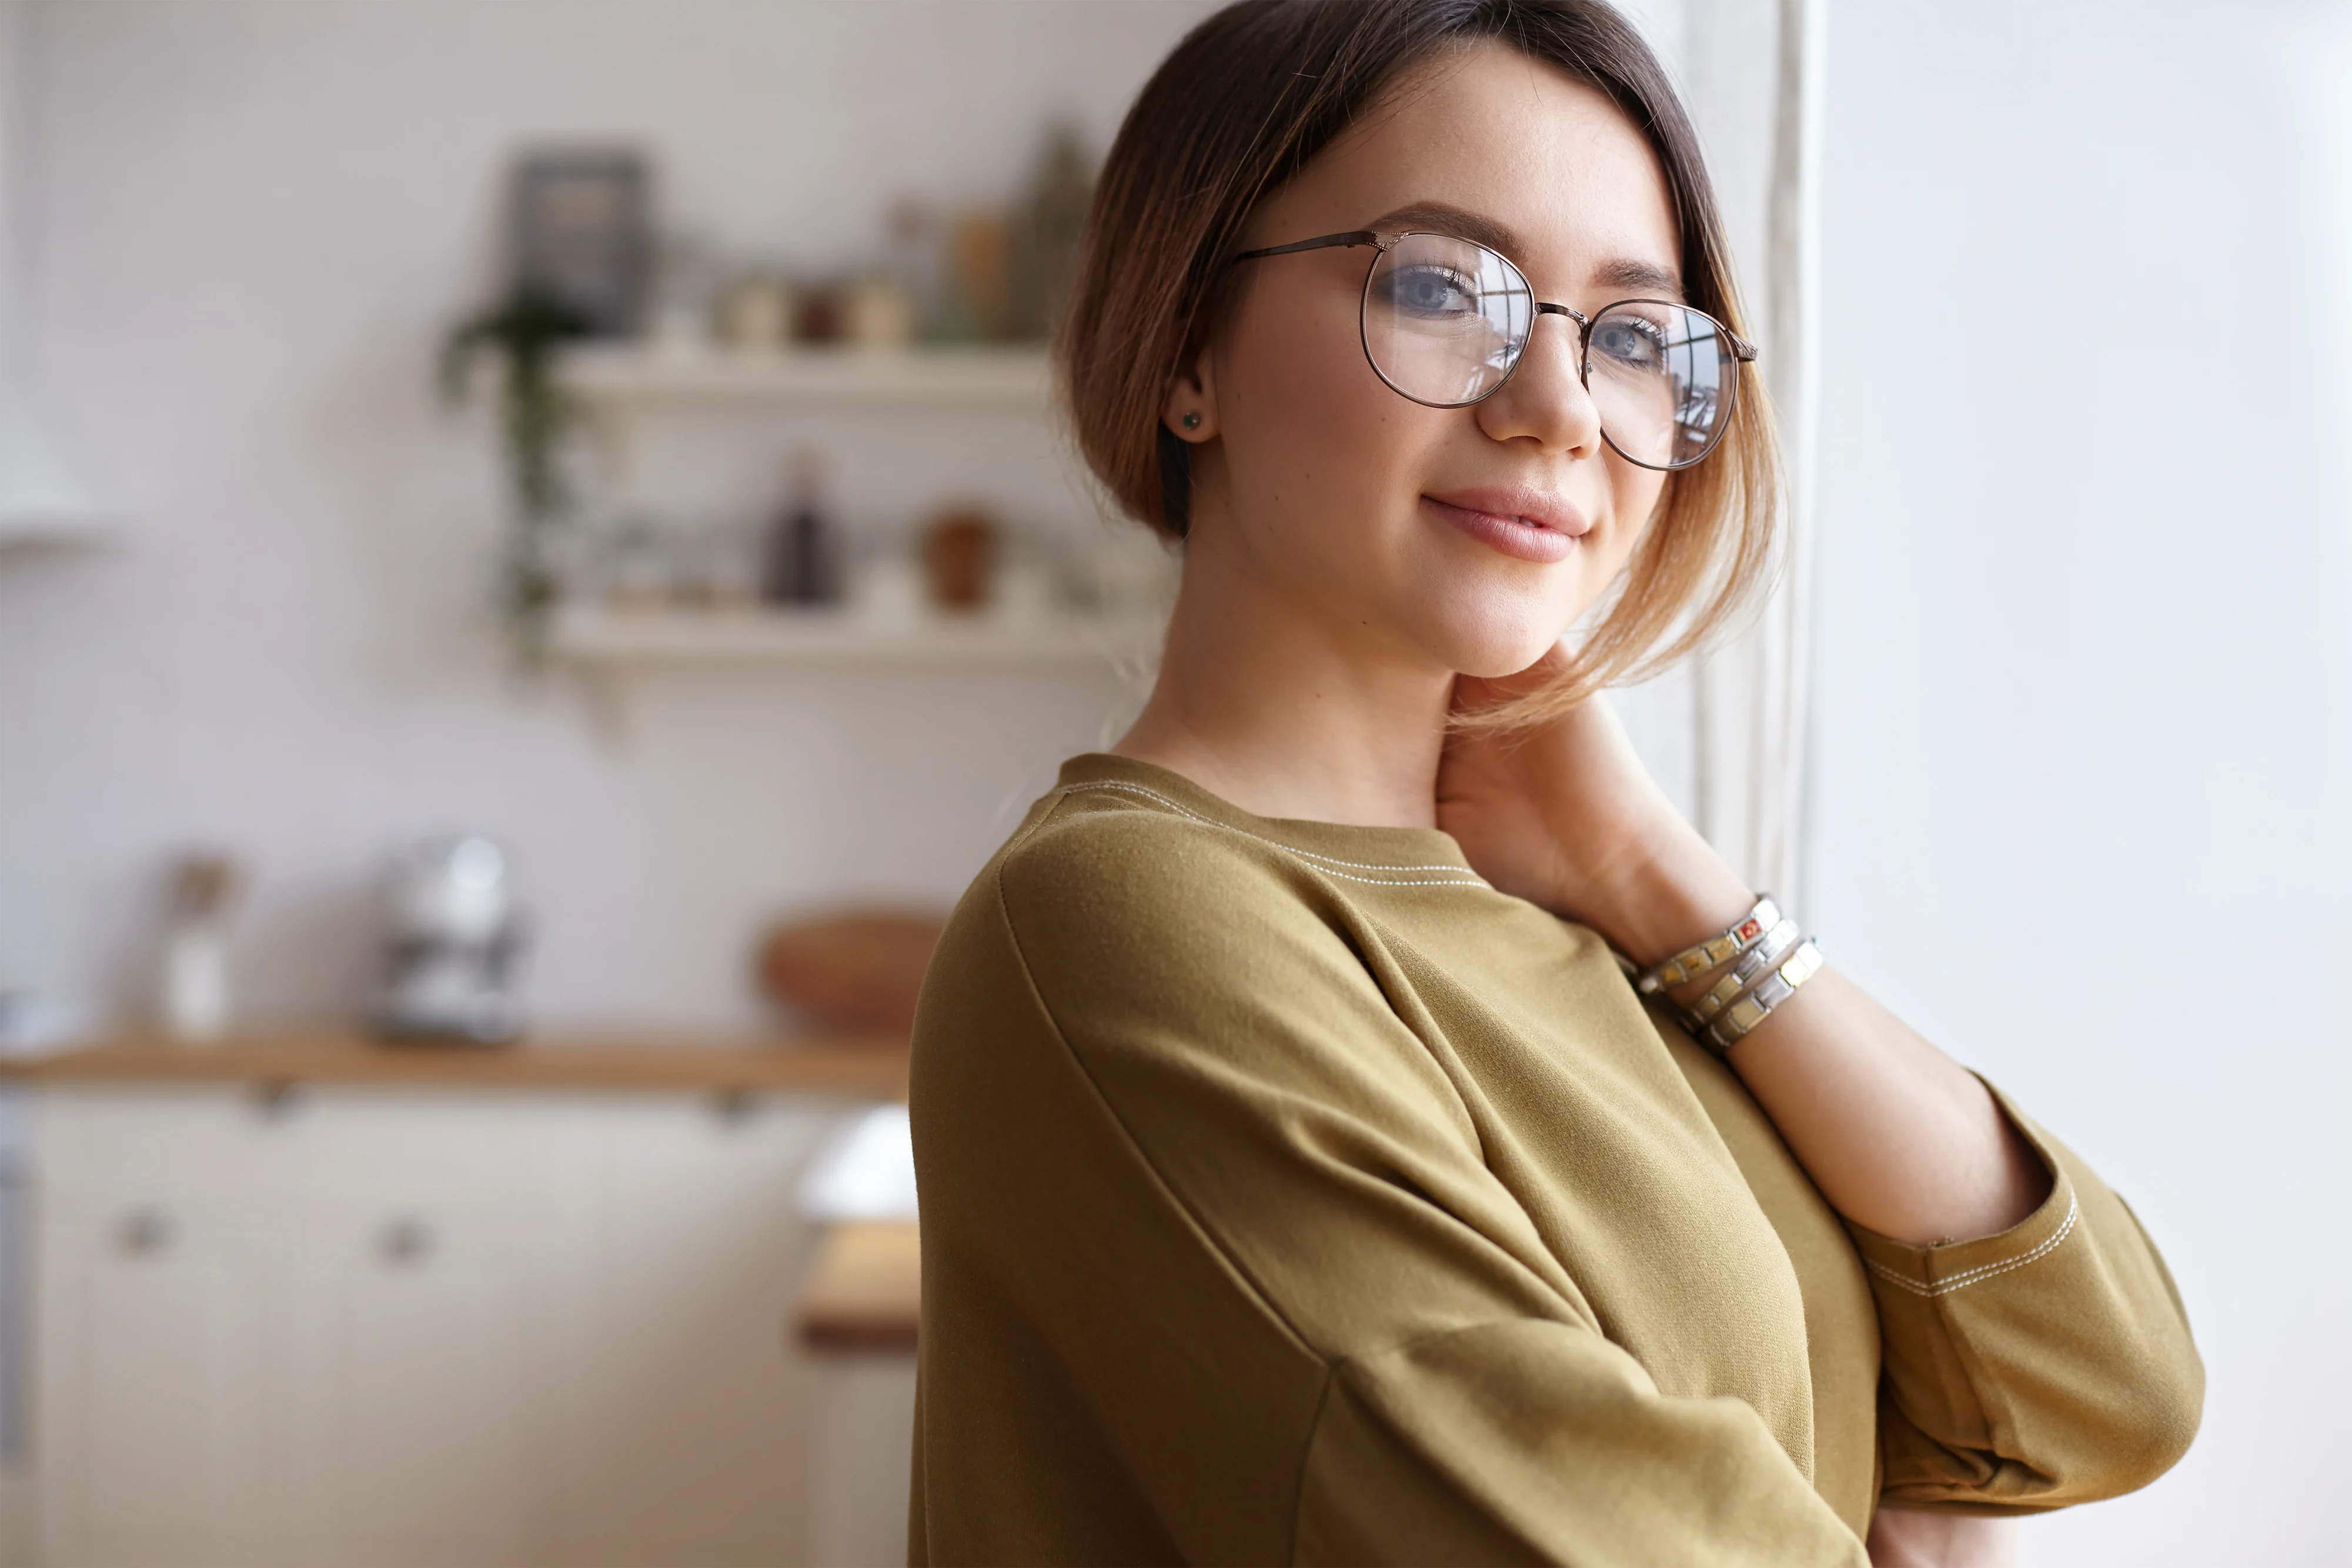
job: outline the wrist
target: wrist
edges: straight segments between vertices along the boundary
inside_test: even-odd
[[[1754,905],[1757,895],[1696,831],[1678,820],[1624,862],[1622,869],[1605,888],[1596,886],[1589,920],[1618,950],[1646,968],[1734,924]]]

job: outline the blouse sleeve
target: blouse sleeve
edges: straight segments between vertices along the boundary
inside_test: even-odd
[[[2021,1224],[1992,1237],[1927,1247],[1909,1246],[1849,1222],[1876,1298],[1885,1355],[1880,1400],[1884,1497],[1890,1501],[1987,1513],[2032,1512],[2116,1495],[2147,1484],[2183,1455],[2200,1420],[2204,1375],[2179,1293],[2161,1258],[2129,1207],[2081,1159],[2020,1113],[1996,1088],[1995,1098],[2053,1176],[2047,1200]]]
[[[1002,1185],[990,1212],[965,1218],[952,1189],[962,1135],[929,1107],[955,1092],[944,1070],[918,1089],[929,1280],[937,1189],[942,1246],[963,1271],[1002,1281],[1098,1434],[1184,1559],[1361,1563],[1465,1561],[1866,1567],[1866,1554],[1751,1406],[1738,1398],[1670,1396],[1600,1330],[1590,1307],[1484,1160],[1458,1100],[1338,932],[1282,914],[1297,897],[1168,897],[1060,871],[1052,853],[1024,853],[1002,872],[1000,936],[1029,1001],[1026,1022],[993,1009],[986,1095],[1045,1063],[1069,1086],[1029,1095],[1071,1107],[1055,1132],[986,1155],[1000,1184],[1018,1166],[1057,1199],[1058,1225],[1013,1224]],[[1162,852],[1172,877],[1201,855],[1195,833]],[[1255,1525],[1249,1493],[1273,1475],[1282,1486]],[[981,955],[959,938],[941,989]],[[1120,1183],[1116,1223],[1086,1219]],[[1090,1145],[1097,1113],[1111,1141]]]
[[[1517,1317],[1402,1343],[1335,1364],[1302,1479],[1295,1561],[1308,1563],[1518,1562],[1864,1567],[1864,1547],[1815,1493],[1743,1401],[1664,1396],[1633,1360],[1589,1328],[1556,1320]]]

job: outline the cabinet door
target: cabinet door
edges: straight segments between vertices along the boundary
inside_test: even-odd
[[[708,1568],[805,1561],[806,1493],[815,1388],[811,1367],[786,1341],[786,1316],[809,1242],[793,1196],[812,1150],[839,1112],[832,1107],[763,1103],[737,1116],[717,1116],[703,1102],[648,1100],[600,1106],[593,1282],[573,1319],[583,1337],[575,1352],[588,1374],[565,1389],[566,1498],[561,1562],[582,1568],[661,1563],[670,1568]]]
[[[42,1297],[37,1407],[43,1420],[35,1458],[45,1469],[44,1535],[52,1563],[260,1563],[280,1555],[261,1496],[271,1379],[268,1355],[273,1239],[222,1207],[159,1192],[148,1197],[69,1205],[43,1228],[38,1264]]]
[[[300,1398],[289,1464],[314,1562],[341,1565],[509,1564],[547,1560],[557,1483],[551,1390],[562,1373],[562,1316],[578,1310],[566,1247],[583,1203],[478,1182],[455,1190],[420,1157],[464,1124],[466,1108],[415,1104],[364,1108],[371,1134],[398,1145],[415,1138],[418,1174],[404,1183],[357,1182],[315,1198],[306,1228],[290,1357]],[[361,1114],[352,1107],[321,1107],[321,1135]]]

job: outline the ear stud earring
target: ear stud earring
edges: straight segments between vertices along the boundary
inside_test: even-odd
[[[1181,416],[1181,423],[1186,430],[1193,430],[1199,427],[1201,421],[1201,414],[1197,412],[1188,412]]]

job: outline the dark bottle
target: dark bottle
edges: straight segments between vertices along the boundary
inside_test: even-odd
[[[772,603],[796,606],[820,606],[837,602],[839,584],[833,529],[822,500],[823,462],[821,454],[811,448],[797,452],[792,464],[790,496],[771,529],[765,550],[762,595]]]

